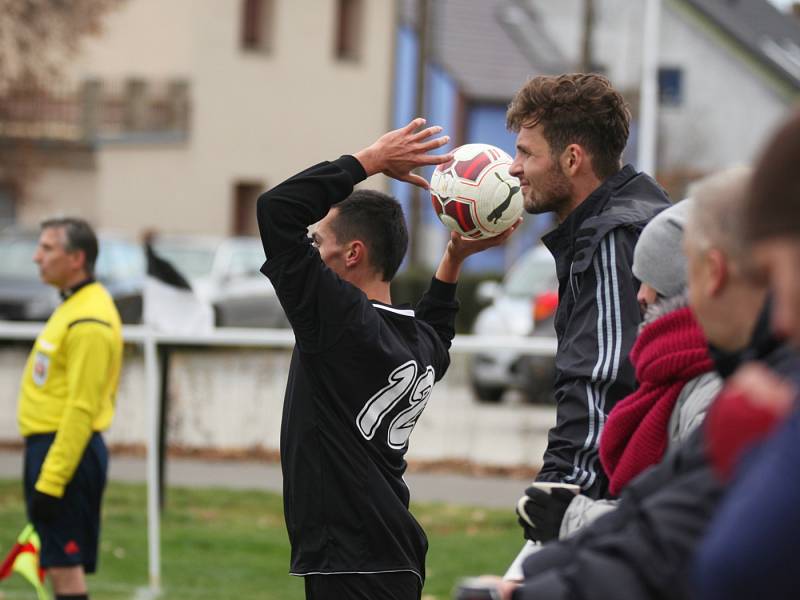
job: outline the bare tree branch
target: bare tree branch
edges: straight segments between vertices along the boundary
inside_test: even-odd
[[[0,0],[0,122],[8,117],[3,107],[3,99],[23,98],[31,101],[62,83],[65,68],[79,50],[81,41],[100,32],[103,19],[108,13],[122,5],[126,0]],[[44,153],[35,141],[5,137],[0,140],[0,180],[13,189],[20,200],[24,197],[26,187],[35,176],[44,160]]]

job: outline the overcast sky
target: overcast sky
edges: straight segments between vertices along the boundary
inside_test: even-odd
[[[790,6],[793,2],[795,0],[771,0],[769,1],[780,8],[786,8]]]

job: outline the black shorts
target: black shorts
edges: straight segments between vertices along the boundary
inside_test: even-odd
[[[41,543],[40,562],[42,568],[82,566],[87,574],[96,571],[100,523],[101,502],[106,480],[108,461],[108,452],[102,436],[94,432],[73,477],[67,486],[61,503],[62,509],[55,519],[46,523],[30,519],[30,503],[42,466],[56,434],[39,434],[26,437],[25,444],[24,489],[29,518],[39,535]]]
[[[364,574],[341,574],[305,575],[305,591],[307,600],[420,600],[422,588],[420,579],[414,572],[399,572]]]

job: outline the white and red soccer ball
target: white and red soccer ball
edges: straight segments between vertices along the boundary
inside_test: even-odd
[[[465,144],[455,149],[452,161],[437,166],[431,178],[430,187],[432,203],[438,217],[446,227],[466,237],[476,239],[496,236],[515,224],[523,210],[523,200],[519,180],[508,173],[513,159],[505,152],[491,144]]]

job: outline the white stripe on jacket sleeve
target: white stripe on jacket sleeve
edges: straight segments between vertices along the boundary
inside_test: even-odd
[[[596,292],[597,320],[597,358],[590,381],[586,383],[586,397],[588,416],[587,434],[583,444],[574,457],[572,473],[564,481],[578,483],[584,489],[590,488],[596,480],[599,442],[606,419],[605,404],[608,390],[617,377],[621,352],[622,337],[621,314],[616,263],[616,252],[614,234],[613,230],[601,242],[593,259],[593,265],[597,282]]]

